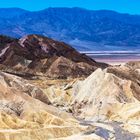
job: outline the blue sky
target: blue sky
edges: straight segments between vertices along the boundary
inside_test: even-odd
[[[140,0],[0,0],[0,8],[3,8],[16,7],[28,10],[33,11],[41,10],[50,7],[80,7],[88,9],[96,10],[105,9],[117,11],[122,13],[139,14],[140,14]]]

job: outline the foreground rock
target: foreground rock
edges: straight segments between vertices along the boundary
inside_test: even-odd
[[[17,92],[21,92],[26,94],[29,95],[29,96],[39,100],[47,104],[50,104],[50,102],[47,96],[48,95],[45,95],[41,89],[29,83],[28,81],[21,78],[20,77],[5,73],[1,72],[0,73],[0,83],[2,86],[5,82],[5,85],[8,85],[5,87],[10,88],[8,87],[13,88],[17,90]]]
[[[139,127],[140,120],[139,111],[140,113],[139,88],[139,84],[138,75],[134,78],[131,79],[132,75],[139,70],[135,63],[135,67],[125,64],[127,65],[121,66],[110,67],[104,70],[98,69],[87,78],[85,80],[75,79],[70,79],[64,80],[60,79],[56,80],[46,79],[25,80],[19,77],[6,73],[0,72],[0,139],[5,140],[72,140],[76,139],[81,140],[107,140],[114,139],[125,140],[123,139],[137,140],[140,136],[140,125]],[[117,74],[109,71],[109,69],[116,69],[121,71],[121,76],[117,76]],[[134,70],[126,76],[123,76],[132,69]],[[135,84],[137,91],[133,88],[132,84]],[[61,61],[61,58],[57,63]]]
[[[30,35],[24,37],[19,40],[14,40],[10,42],[4,44],[0,54],[0,64],[1,64],[0,68],[5,71],[21,75],[27,74],[38,75],[42,75],[42,74],[51,78],[62,78],[73,77],[71,78],[77,77],[86,76],[92,73],[95,69],[100,68],[105,68],[109,65],[105,64],[96,62],[92,59],[85,55],[83,55],[76,51],[75,49],[68,45],[62,42],[55,41],[46,37],[37,35]]]
[[[15,76],[3,73],[0,73],[0,139],[5,140],[25,140],[29,139],[34,140],[47,140],[53,138],[58,138],[70,136],[78,133],[82,133],[82,131],[86,131],[87,127],[79,125],[77,121],[69,114],[61,111],[47,104],[50,102],[47,99],[47,98],[40,89],[36,88],[32,85],[31,85],[24,80]],[[45,99],[46,97],[46,100],[42,100]]]
[[[56,84],[49,87],[44,91],[48,96],[53,105],[54,105],[65,111],[72,112],[75,117],[79,120],[81,124],[93,126],[95,128],[88,132],[88,137],[81,137],[81,135],[73,136],[66,138],[69,139],[88,139],[92,138],[92,134],[97,134],[101,137],[105,139],[118,139],[122,140],[127,139],[138,139],[140,136],[140,125],[139,127],[140,119],[139,113],[140,111],[140,98],[139,72],[140,68],[139,67],[139,62],[130,62],[126,64],[119,66],[109,67],[104,70],[99,69],[92,73],[89,77],[84,80],[80,80],[76,79],[68,82],[61,85]],[[42,88],[45,87],[45,82],[44,85]],[[95,123],[98,122],[98,124]]]
[[[80,81],[73,85],[73,92],[71,101],[72,109],[73,114],[80,120],[85,120],[84,123],[94,124],[95,126],[95,122],[99,122],[106,125],[105,127],[106,129],[109,125],[110,126],[115,130],[115,135],[116,139],[121,139],[119,140],[128,139],[138,139],[139,136],[140,138],[140,126],[138,125],[140,122],[140,114],[139,116],[140,108],[140,97],[139,72],[140,68],[139,67],[139,62],[131,62],[121,66],[110,67],[103,71],[100,69],[97,70],[91,75],[86,79],[84,81]],[[100,134],[104,134],[102,136],[106,139],[111,139],[108,137],[106,137],[109,133],[101,128]],[[96,133],[96,131],[93,132]]]
[[[13,75],[0,72],[0,139],[5,140],[47,140],[64,139],[62,140],[71,139],[71,140],[76,138],[82,140],[89,139],[100,140],[105,139],[97,133],[90,134],[92,133],[90,132],[97,131],[100,126],[101,128],[100,124],[92,125],[87,124],[83,124],[81,123],[77,120],[70,114],[63,111],[59,110],[51,105],[47,105],[51,103],[50,102],[49,100],[40,89],[31,84],[27,81],[23,79]],[[43,98],[47,100],[42,100]],[[36,95],[40,95],[39,97]],[[111,132],[110,135],[111,137]]]
[[[78,117],[87,120],[96,120],[94,121],[102,120],[100,121],[108,120],[115,115],[116,117],[117,118],[128,120],[131,115],[136,117],[135,115],[139,109],[140,111],[138,100],[132,95],[135,94],[131,88],[131,81],[125,80],[123,80],[119,78],[114,75],[101,70],[102,69],[98,69],[84,81],[83,82],[79,82],[75,85],[74,90],[74,94],[78,93],[77,94],[74,98],[72,102],[74,114]],[[126,115],[124,112],[125,110],[126,112],[130,109],[134,107],[135,106],[138,110],[136,110],[132,113]],[[121,110],[123,110],[122,113],[121,112],[120,114]]]

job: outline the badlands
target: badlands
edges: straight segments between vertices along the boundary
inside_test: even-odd
[[[18,40],[2,36],[0,38],[1,45],[0,62],[0,140],[77,140],[140,140],[140,61],[134,62],[129,62],[125,64],[112,66],[107,64],[97,62],[86,56],[81,54],[67,44],[50,39],[42,36],[34,35],[29,35]]]

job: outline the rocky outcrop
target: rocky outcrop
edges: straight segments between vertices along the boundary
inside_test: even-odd
[[[62,42],[55,41],[46,37],[37,35],[30,35],[24,37],[17,41],[14,41],[5,45],[5,47],[1,50],[0,59],[0,64],[4,66],[0,67],[6,71],[8,69],[12,70],[11,69],[15,71],[28,73],[33,74],[43,74],[47,75],[52,78],[55,78],[57,73],[59,75],[57,76],[61,78],[65,77],[66,78],[70,76],[72,77],[85,76],[90,74],[96,69],[99,67],[104,68],[108,66],[107,64],[99,63],[96,62],[87,56],[81,54],[75,50],[75,49],[68,45]],[[68,71],[60,71],[64,69],[68,69]],[[5,66],[6,66],[5,70],[4,67]]]
[[[133,91],[134,96],[140,101],[140,62],[138,61],[136,62],[129,62],[124,65],[119,66],[109,67],[107,68],[107,72],[112,73],[118,77],[122,79],[130,80],[131,82],[131,88]]]
[[[140,76],[139,72],[138,72],[140,68],[139,69],[138,65],[135,65],[134,67],[128,64],[132,64],[131,63],[127,63],[126,65],[117,66],[109,67],[107,68],[107,72],[112,73],[117,76],[123,79],[130,80],[136,83],[140,84]]]
[[[101,128],[104,129],[104,126],[100,124],[95,124],[97,125],[91,124],[92,125],[82,123],[77,120],[70,114],[60,110],[46,103],[41,102],[41,100],[36,98],[35,98],[28,93],[32,93],[32,86],[35,87],[27,82],[29,81],[24,80],[21,78],[8,74],[4,73],[0,73],[0,139],[5,140],[27,140],[25,139],[34,140],[51,140],[60,139],[65,140],[70,139],[72,140],[76,138],[81,140],[90,139],[100,140],[104,139],[102,135],[98,134],[98,133]],[[113,128],[108,128],[107,124],[106,126],[106,130],[102,130],[104,131],[108,131]],[[111,131],[108,137],[112,137],[112,133],[115,133]]]
[[[92,66],[86,63],[82,62],[76,63],[66,58],[61,56],[62,57],[58,57],[53,63],[50,67],[48,71],[46,72],[47,76],[51,78],[52,77],[59,78],[64,79],[62,78],[66,79],[68,77],[75,77],[88,76],[90,72],[91,74],[96,68],[97,67],[92,67]]]
[[[140,69],[140,61],[131,61],[125,64],[125,65],[132,68],[132,69],[136,69],[136,70]]]
[[[140,123],[140,119],[139,115],[140,109],[140,102],[138,97],[136,92],[132,89],[132,83],[138,82],[128,79],[119,77],[114,74],[106,71],[107,69],[103,70],[97,69],[94,73],[84,80],[74,79],[70,79],[64,80],[60,79],[56,80],[46,79],[25,80],[19,77],[9,74],[0,71],[0,139],[5,140],[20,140],[24,139],[35,140],[60,140],[70,140],[77,139],[84,140],[93,139],[97,140],[108,139],[118,139],[122,140],[127,139],[138,139],[140,136],[140,128],[138,124]],[[61,57],[60,61],[65,58]],[[135,88],[138,90],[139,85]]]
[[[46,89],[44,91],[48,96],[53,105],[61,109],[72,113],[80,122],[80,124],[86,125],[90,125],[90,129],[82,135],[75,135],[65,138],[59,138],[63,140],[66,139],[84,139],[82,140],[89,139],[118,139],[122,140],[127,139],[138,139],[140,136],[140,128],[138,124],[140,123],[140,115],[139,117],[140,107],[139,95],[140,91],[137,79],[139,75],[135,78],[131,79],[133,74],[134,74],[136,69],[138,70],[138,67],[130,67],[134,70],[130,72],[132,73],[127,74],[129,67],[125,65],[115,67],[114,65],[114,69],[117,68],[121,71],[121,76],[118,77],[115,73],[108,72],[108,68],[104,70],[99,69],[92,73],[89,77],[84,80],[74,80],[70,82],[62,84],[62,81],[58,87],[58,84],[53,85]],[[134,90],[133,85],[135,82],[135,88],[138,91]],[[126,73],[129,78],[124,78]],[[44,82],[42,88],[44,88],[46,82]],[[111,70],[113,67],[110,67]]]
[[[134,90],[133,85],[133,81],[126,79],[120,78],[115,75],[111,73],[106,72],[106,70],[102,71],[101,69],[98,69],[91,75],[86,79],[83,81],[81,81],[76,84],[75,85],[73,89],[73,101],[72,99],[73,112],[78,118],[87,120],[91,120],[95,121],[100,120],[100,121],[109,120],[112,118],[117,120],[118,118],[122,121],[137,118],[137,121],[140,120],[138,113],[140,110],[139,106],[140,104],[139,99],[140,87],[137,83],[136,87],[137,91]]]
[[[0,84],[2,82],[3,82],[9,87],[11,87],[15,89],[20,92],[22,92],[30,96],[43,102],[47,104],[50,104],[50,102],[47,96],[48,95],[45,95],[41,89],[29,83],[28,81],[16,76],[9,74],[1,72],[0,74],[1,78]]]
[[[55,108],[55,107],[48,105],[48,101],[45,100],[46,96],[41,94],[43,94],[44,93],[37,88],[30,84],[26,81],[18,77],[3,73],[0,73],[0,138],[4,140],[6,140],[8,136],[9,140],[14,140],[18,139],[19,140],[24,139],[39,140],[37,139],[45,140],[70,136],[79,133],[83,133],[81,132],[86,131],[87,127],[82,126],[78,124],[78,121],[77,121],[69,114]]]

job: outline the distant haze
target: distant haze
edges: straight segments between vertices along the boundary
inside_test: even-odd
[[[87,10],[79,8],[50,8],[43,10],[35,12],[31,12],[17,8],[10,8],[8,9],[0,9],[0,34],[2,34],[14,37],[20,37],[29,34],[38,34],[50,37],[56,39],[60,41],[64,41],[69,44],[70,44],[80,51],[85,51],[89,50],[93,51],[118,50],[124,50],[124,51],[128,50],[139,51],[140,49],[140,16],[125,14],[121,14],[113,11],[103,10],[95,11]]]
[[[32,11],[37,11],[48,8],[49,7],[65,7],[69,8],[74,7],[79,7],[88,9],[93,10],[103,10],[103,9],[116,11],[122,13],[139,14],[140,14],[140,0],[1,0],[0,3],[0,8],[5,8],[16,7]]]

